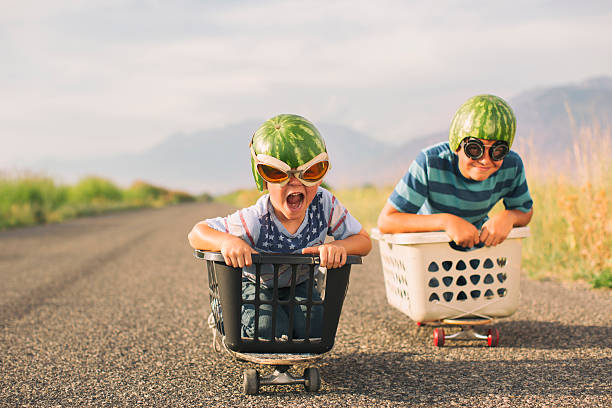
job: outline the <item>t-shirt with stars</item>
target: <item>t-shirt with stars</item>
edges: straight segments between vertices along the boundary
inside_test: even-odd
[[[214,229],[234,235],[239,237],[260,253],[300,253],[303,248],[324,244],[327,235],[331,236],[336,240],[341,240],[360,232],[362,228],[361,224],[354,218],[332,193],[320,186],[315,196],[306,211],[304,219],[295,234],[290,234],[278,219],[275,214],[268,194],[262,195],[254,205],[237,211],[225,217],[219,217],[206,220],[207,225]],[[273,270],[271,265],[263,265],[261,272],[262,286],[269,287],[273,286]],[[286,264],[279,274],[279,287],[286,287],[291,285],[291,268]],[[302,266],[296,274],[296,285],[308,279],[308,266]],[[255,283],[255,265],[243,268],[243,275]]]

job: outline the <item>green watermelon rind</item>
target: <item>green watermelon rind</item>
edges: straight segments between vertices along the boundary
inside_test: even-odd
[[[317,128],[308,120],[301,116],[293,114],[281,114],[267,120],[254,134],[252,140],[254,151],[258,154],[265,154],[277,158],[286,163],[292,168],[296,168],[305,163],[326,150],[325,142]],[[258,190],[263,191],[264,181],[257,171],[255,161],[251,158],[252,171]]]
[[[511,148],[516,130],[516,118],[511,108],[507,102],[500,98],[494,95],[479,95],[469,99],[456,112],[451,123],[449,133],[449,142],[450,146],[453,151],[457,150],[462,140],[467,137],[473,137],[486,140],[499,140],[506,141]]]

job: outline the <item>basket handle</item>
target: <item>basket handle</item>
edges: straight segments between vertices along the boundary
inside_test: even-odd
[[[457,251],[466,252],[467,252],[482,248],[486,245],[485,244],[481,242],[472,247],[464,247],[459,245],[453,241],[451,241],[448,243],[451,248]]]
[[[253,263],[266,264],[320,264],[320,259],[318,255],[292,254],[279,254],[259,253],[257,254],[251,254]],[[215,261],[220,262],[224,262],[224,258],[220,252],[216,252],[199,250],[194,250],[194,256],[199,259]],[[361,264],[362,260],[361,256],[353,255],[348,255],[347,257],[346,264]]]

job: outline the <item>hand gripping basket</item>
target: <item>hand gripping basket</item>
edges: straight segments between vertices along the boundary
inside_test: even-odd
[[[217,333],[223,336],[224,346],[235,352],[250,353],[306,353],[321,354],[330,350],[333,346],[343,303],[348,287],[351,264],[361,264],[361,256],[348,256],[346,264],[340,268],[327,270],[324,283],[319,282],[319,287],[324,286],[321,302],[313,300],[311,292],[305,300],[299,301],[291,296],[287,299],[280,299],[275,288],[273,299],[267,300],[261,299],[257,290],[255,298],[251,300],[243,299],[241,294],[242,282],[242,272],[240,268],[234,268],[226,265],[221,253],[196,250],[194,255],[199,259],[205,260],[208,274],[210,302]],[[276,317],[276,308],[283,306],[302,305],[307,307],[308,314],[315,305],[323,308],[323,317],[321,337],[313,338],[294,338],[290,335],[284,338],[264,339],[257,336],[258,309],[263,304],[271,305],[273,309],[272,315]],[[272,265],[275,275],[273,281],[276,286],[281,265],[287,265],[292,269],[291,293],[294,293],[297,270],[300,265],[309,267],[309,281],[317,280],[319,256],[284,254],[252,254],[253,263],[256,267],[256,281],[261,282],[261,270],[263,265]],[[244,304],[255,305],[255,336],[246,338],[241,336],[241,311]],[[293,322],[290,317],[289,333],[293,330]]]
[[[513,228],[506,241],[494,247],[484,247],[466,251],[457,249],[444,232],[382,234],[376,229],[372,229],[372,238],[378,240],[388,302],[417,322],[423,322],[466,317],[479,317],[486,318],[511,316],[518,307],[520,292],[521,239],[529,235],[529,227]]]

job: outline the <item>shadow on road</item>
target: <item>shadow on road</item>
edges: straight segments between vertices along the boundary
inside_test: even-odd
[[[578,325],[569,325],[555,322],[520,320],[505,320],[501,319],[493,324],[500,331],[500,342],[498,348],[516,348],[546,350],[566,350],[590,348],[612,348],[612,326]],[[431,324],[418,328],[413,322],[408,321],[407,326],[403,324],[387,323],[390,333],[408,333],[419,336],[419,341],[424,337],[428,346],[433,344],[433,327],[442,327],[439,325]],[[449,340],[444,347],[452,347],[456,348],[467,347],[487,347],[486,341],[454,341]],[[458,326],[444,325],[444,330],[447,335],[458,332]],[[490,325],[475,326],[475,331],[486,335]],[[413,330],[406,331],[406,327]]]
[[[543,349],[560,349],[565,350],[590,348],[612,348],[612,326],[602,326],[568,325],[556,322],[519,320],[515,321],[501,321],[496,324],[501,333],[500,347],[513,347]]]
[[[361,394],[373,398],[395,401],[411,402],[441,401],[439,399],[502,394],[510,397],[541,396],[600,395],[607,387],[609,371],[612,366],[612,359],[568,359],[544,361],[536,359],[514,361],[502,360],[462,361],[440,361],[416,360],[399,352],[372,353],[362,353],[349,356],[340,356],[326,360],[321,369],[323,377],[333,390],[330,394]]]

